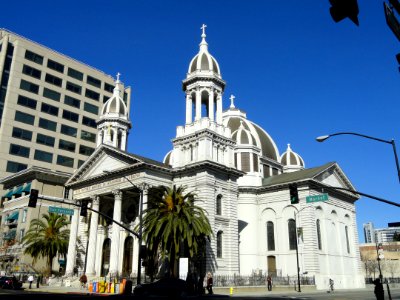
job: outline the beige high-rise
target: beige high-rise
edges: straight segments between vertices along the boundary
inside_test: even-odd
[[[94,68],[55,51],[4,29],[0,29],[0,178],[33,166],[38,166],[50,169],[54,171],[72,172],[78,168],[96,148],[97,123],[104,102],[112,97],[115,84],[113,77]],[[121,92],[126,106],[130,107],[130,88],[122,88]]]

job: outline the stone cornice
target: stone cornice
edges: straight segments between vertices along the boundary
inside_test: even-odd
[[[97,126],[98,126],[106,122],[117,122],[122,123],[128,127],[130,129],[132,126],[130,121],[129,120],[125,120],[120,118],[112,117],[105,117],[107,118],[102,118],[97,121]]]
[[[191,173],[200,169],[200,170],[204,171],[205,170],[211,170],[219,172],[223,172],[227,174],[237,178],[242,176],[246,173],[235,168],[226,167],[225,165],[219,164],[212,161],[207,160],[203,160],[205,161],[198,162],[181,167],[175,168],[173,171],[174,176],[178,176],[182,174],[184,174]]]
[[[219,78],[215,77],[203,76],[205,77],[201,76],[196,75],[196,76],[191,77],[183,80],[182,83],[182,90],[185,91],[187,86],[198,81],[210,81],[216,84],[222,88],[222,90],[223,92],[226,84],[226,82],[225,81]]]
[[[197,131],[188,135],[183,136],[173,139],[172,141],[174,145],[179,145],[198,140],[199,139],[203,137],[207,137],[211,138],[216,141],[224,143],[228,145],[234,146],[236,143],[230,138],[225,137],[209,129],[203,129],[198,131]]]

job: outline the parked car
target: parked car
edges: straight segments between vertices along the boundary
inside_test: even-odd
[[[134,289],[134,295],[142,297],[157,296],[163,296],[176,299],[177,298],[184,297],[188,295],[188,287],[186,281],[180,279],[174,278],[163,278],[151,283],[146,283],[137,285]]]
[[[20,289],[22,286],[22,282],[18,280],[15,276],[1,276],[0,279],[0,288],[3,289]]]

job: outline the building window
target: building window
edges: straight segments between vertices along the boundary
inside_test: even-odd
[[[104,86],[104,90],[109,92],[112,93],[113,93],[114,86],[107,83],[105,83]]]
[[[223,244],[223,233],[222,231],[218,231],[217,236],[217,258],[222,258],[223,255],[222,254],[223,248],[222,250]]]
[[[78,122],[79,120],[79,115],[70,111],[66,110],[63,110],[63,114],[62,117],[67,120],[75,122]]]
[[[84,110],[88,112],[92,113],[96,115],[98,114],[98,106],[93,105],[85,102],[84,105]]]
[[[54,147],[55,139],[54,137],[49,136],[38,133],[37,136],[36,143],[52,147]]]
[[[93,86],[100,88],[101,86],[101,81],[95,78],[88,75],[87,78],[87,83]]]
[[[13,128],[12,137],[24,140],[31,141],[32,137],[32,132],[28,130],[23,129],[16,127]]]
[[[80,107],[80,100],[77,99],[69,96],[65,95],[64,102],[65,104],[75,107],[79,109]]]
[[[61,95],[61,94],[55,91],[51,90],[47,88],[44,88],[43,91],[43,96],[52,100],[59,101],[60,101]]]
[[[41,65],[43,64],[43,56],[40,55],[35,53],[28,50],[26,50],[25,55],[25,59],[27,59]]]
[[[73,158],[68,157],[60,155],[58,155],[57,158],[57,164],[62,166],[69,167],[73,167],[73,162],[74,162]]]
[[[43,118],[40,118],[39,121],[39,127],[45,129],[52,131],[56,131],[57,123],[53,121],[48,120]]]
[[[89,156],[96,150],[93,148],[82,145],[80,145],[79,152],[80,154]]]
[[[22,79],[21,78],[20,87],[21,89],[32,93],[38,94],[39,88],[39,86],[30,82],[26,81]]]
[[[294,219],[289,219],[288,222],[288,229],[289,245],[289,249],[291,250],[295,250],[297,246],[296,233],[296,224]]]
[[[35,150],[34,159],[40,161],[51,163],[52,163],[53,154],[51,153],[39,150]]]
[[[83,164],[85,161],[83,160],[78,160],[78,168],[80,168]]]
[[[23,96],[19,95],[18,98],[17,102],[18,104],[29,108],[36,109],[37,101],[33,99]]]
[[[94,100],[99,101],[99,97],[100,97],[99,93],[93,91],[89,89],[86,89],[85,94],[86,97]]]
[[[346,243],[347,249],[347,253],[350,254],[350,248],[349,239],[348,230],[348,226],[345,226],[345,233]]]
[[[75,143],[67,141],[60,139],[59,144],[59,149],[65,150],[68,151],[75,152],[75,147],[76,147]]]
[[[23,210],[22,223],[25,223],[27,218],[27,214],[28,210],[26,209]]]
[[[45,79],[46,82],[60,87],[62,86],[62,79],[58,77],[54,76],[50,74],[46,74]]]
[[[88,132],[87,131],[81,130],[81,136],[80,134],[81,139],[92,142],[95,142],[96,140],[96,134]]]
[[[272,221],[268,221],[267,224],[267,243],[268,251],[274,251],[275,249],[274,232],[274,224]]]
[[[317,231],[317,235],[318,249],[321,250],[322,250],[321,232],[320,224],[320,220],[318,219],[317,218],[316,225]]]
[[[77,137],[77,129],[63,124],[62,126],[61,124],[61,130],[60,132],[66,135],[74,137]]]
[[[39,79],[40,79],[41,75],[41,71],[35,68],[25,65],[24,64],[22,71],[23,74]]]
[[[241,153],[241,170],[245,172],[250,172],[250,153]]]
[[[219,194],[216,199],[216,213],[217,215],[221,215],[222,213],[222,195]]]
[[[82,120],[82,124],[93,128],[97,128],[97,125],[95,120],[87,117],[83,116]]]
[[[47,67],[61,73],[65,72],[64,71],[64,65],[61,64],[55,61],[48,59],[47,66]]]
[[[67,72],[68,76],[69,76],[78,80],[82,81],[83,79],[83,73],[71,68],[68,68],[68,74]]]
[[[10,144],[9,154],[25,157],[29,158],[30,149],[27,147],[26,147],[19,145],[14,144]]]
[[[44,103],[42,103],[41,110],[43,112],[54,116],[58,116],[58,108],[54,106]]]
[[[33,125],[34,123],[35,117],[32,115],[28,114],[18,111],[16,111],[15,114],[15,121],[18,121],[26,124]]]
[[[27,165],[25,164],[15,162],[11,161],[8,161],[7,164],[6,171],[12,173],[16,173],[21,171],[27,169]]]
[[[258,168],[259,170],[258,163],[258,155],[254,153],[253,154],[253,172],[257,172],[259,171]]]
[[[82,90],[81,86],[78,85],[70,82],[67,82],[66,87],[66,89],[72,92],[79,94],[81,94],[81,90]]]

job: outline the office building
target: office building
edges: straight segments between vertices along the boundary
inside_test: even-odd
[[[372,222],[368,222],[363,224],[364,233],[365,243],[375,243],[375,233],[374,226]]]

